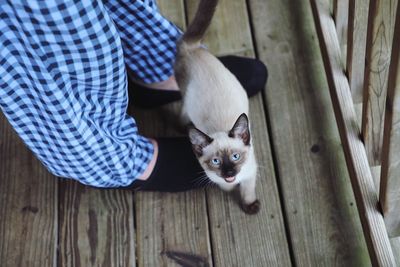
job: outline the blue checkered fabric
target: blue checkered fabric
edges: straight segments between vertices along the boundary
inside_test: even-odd
[[[143,82],[160,81],[171,75],[174,55],[174,44],[179,35],[179,31],[158,13],[154,1],[136,0],[131,3],[124,1],[108,1],[104,4],[96,0],[24,1],[18,0],[0,1],[0,106],[3,112],[20,137],[48,169],[55,175],[75,179],[85,184],[98,187],[114,187],[127,186],[143,173],[153,155],[153,146],[148,139],[139,135],[134,119],[126,114],[128,101],[127,90],[127,81],[124,57],[134,76]]]
[[[173,64],[175,59],[176,49],[176,42],[181,35],[181,31],[173,24],[164,18],[158,11],[157,5],[152,1],[143,1],[121,0],[115,0],[111,1],[105,1],[104,3],[119,32],[124,50],[126,63],[131,71],[129,74],[133,80],[137,80],[146,83],[150,83],[163,81],[169,78],[173,73]]]

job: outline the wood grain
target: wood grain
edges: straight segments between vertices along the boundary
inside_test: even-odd
[[[367,38],[366,59],[364,87],[363,106],[362,132],[369,162],[373,166],[381,164],[381,154],[384,122],[385,102],[387,91],[387,87],[388,75],[393,36],[396,10],[398,0],[370,0]]]
[[[366,42],[368,19],[368,14],[369,0],[349,0],[349,11],[348,34],[347,41],[348,39],[347,54],[347,73],[353,98],[353,103],[361,103],[363,94],[364,72],[365,64]]]
[[[372,263],[375,266],[394,266],[395,262],[393,254],[383,219],[382,214],[379,212],[377,194],[363,144],[361,141],[354,108],[347,78],[341,70],[340,61],[340,49],[333,21],[328,12],[328,7],[326,1],[320,0],[312,0],[311,3],[317,30],[319,37],[322,54],[336,118],[343,145],[346,160],[360,216]]]
[[[387,230],[390,236],[400,236],[400,212],[399,208],[400,204],[400,133],[400,34],[395,34],[393,42],[393,50],[391,56],[391,61],[388,84],[388,92],[386,102],[383,145],[381,183],[380,192],[380,202],[382,206]],[[400,32],[400,4],[397,8],[397,19],[395,27],[395,32]]]
[[[160,12],[161,10],[162,15],[169,19],[172,22],[181,29],[185,29],[186,24],[185,19],[185,9],[183,0],[158,0],[157,2]]]
[[[347,47],[348,41],[347,43],[348,32],[349,10],[349,1],[351,0],[336,0],[334,3],[334,11],[333,9],[337,34],[338,36],[339,42],[341,49],[341,62],[343,69],[343,70],[347,70],[347,65],[346,67],[347,59]]]
[[[251,216],[244,214],[239,207],[236,199],[218,189],[213,189],[207,190],[208,206],[209,210],[211,234],[213,245],[214,266],[292,266],[289,250],[278,192],[272,159],[270,149],[261,99],[259,97],[252,99],[250,113],[251,111],[252,131],[257,160],[260,166],[258,180],[257,193],[262,206],[260,212],[256,215]]]
[[[207,211],[205,193],[203,189],[176,194],[168,193],[144,192],[135,193],[137,244],[138,266],[182,266],[174,259],[174,256],[182,257],[195,266],[212,266],[211,245],[209,237]],[[145,110],[133,109],[134,117],[138,123],[141,134],[148,136],[175,136],[180,134],[176,129],[176,120],[173,116],[180,113],[180,102],[159,109],[151,110]],[[158,0],[162,14],[184,28],[186,24],[181,1]]]
[[[252,124],[252,131],[257,160],[260,164],[257,191],[262,207],[259,214],[250,216],[243,213],[233,195],[229,195],[218,188],[207,190],[207,198],[214,264],[214,266],[291,266],[289,247],[287,241],[281,209],[269,142],[268,130],[261,95],[257,95],[250,100],[250,117]],[[211,26],[204,41],[213,54],[219,55],[232,54],[242,54],[245,47],[246,55],[254,57],[249,18],[245,0],[226,1],[222,0],[219,4]],[[186,1],[189,12],[188,17],[192,20],[198,1]],[[233,28],[238,30],[233,33]]]
[[[247,21],[248,17],[246,11],[245,1],[239,0],[220,0],[215,13],[213,21],[213,26],[207,31],[207,40],[212,40],[212,42],[207,42],[206,44],[208,48],[214,55],[223,56],[223,55],[238,54],[245,56],[252,56],[253,53],[252,38],[248,23],[243,23],[246,18]],[[198,0],[186,0],[187,14],[187,18],[193,18],[197,8]]]
[[[370,262],[364,240],[352,191],[349,183],[341,146],[331,106],[316,35],[313,20],[308,2],[278,1],[254,1],[249,3],[253,19],[264,23],[254,23],[255,37],[260,58],[270,63],[270,80],[265,96],[271,123],[271,132],[283,196],[296,266],[368,266]]]
[[[396,266],[400,266],[400,237],[394,237],[396,238],[391,238],[390,241],[394,255],[396,263],[395,267]]]
[[[212,266],[212,260],[208,229],[206,202],[204,191],[203,189],[184,193],[167,193],[141,192],[136,194],[137,241],[138,261],[139,266],[181,266],[168,254],[179,253],[190,262],[193,261],[194,266]],[[200,265],[201,262],[207,265]]]
[[[57,266],[135,266],[135,245],[133,212],[133,199],[132,192],[127,190],[95,189],[70,180],[65,180],[60,182],[59,227],[59,256]]]
[[[0,112],[0,266],[20,266],[55,266],[56,261],[57,229],[57,178],[50,174],[26,147]]]

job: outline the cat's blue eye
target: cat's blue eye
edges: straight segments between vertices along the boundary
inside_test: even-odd
[[[240,154],[238,153],[234,153],[234,155],[233,153],[231,157],[233,161],[236,161],[240,159]]]
[[[216,158],[213,158],[211,161],[213,165],[219,165],[220,164],[220,160]]]

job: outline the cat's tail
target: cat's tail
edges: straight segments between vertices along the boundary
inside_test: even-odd
[[[198,47],[200,44],[200,42],[209,26],[215,12],[216,7],[218,3],[218,0],[201,0],[198,6],[197,11],[193,20],[189,25],[186,31],[183,35],[180,41],[180,45],[184,44],[187,47]]]

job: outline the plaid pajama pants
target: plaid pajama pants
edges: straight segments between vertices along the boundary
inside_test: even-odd
[[[147,138],[139,135],[134,119],[125,114],[128,102],[127,89],[126,65],[130,74],[137,80],[147,83],[163,81],[172,75],[175,52],[175,44],[181,33],[175,26],[160,15],[154,0],[53,0],[41,1],[5,0],[0,2],[0,107],[10,123],[25,143],[48,169],[52,173],[58,176],[75,179],[84,184],[99,187],[116,187],[127,186],[143,173],[153,155],[153,147]]]

